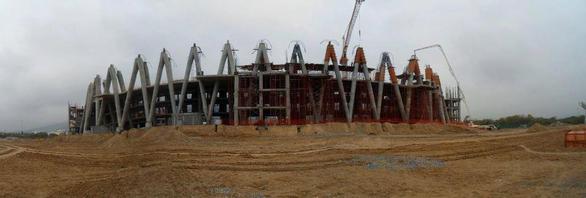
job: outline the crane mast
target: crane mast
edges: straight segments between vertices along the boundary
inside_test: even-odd
[[[343,37],[344,42],[342,54],[340,61],[341,65],[347,65],[348,61],[347,54],[348,47],[350,42],[354,26],[356,22],[360,10],[361,4],[366,0],[356,0],[356,1],[351,19],[349,24],[348,25],[344,38]]]

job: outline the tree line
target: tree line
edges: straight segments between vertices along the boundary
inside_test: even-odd
[[[474,124],[482,125],[486,125],[493,124],[499,128],[516,128],[529,127],[534,124],[538,123],[542,125],[567,124],[575,125],[576,124],[584,124],[585,115],[577,116],[572,116],[564,118],[559,119],[555,117],[546,118],[540,117],[535,117],[530,114],[526,115],[516,115],[500,118],[495,120],[493,119],[489,119],[473,120]]]
[[[52,136],[54,136],[54,134],[49,134],[46,132],[31,133],[17,132],[0,132],[0,138],[14,137],[19,138],[26,138],[33,139],[42,138],[46,138]]]

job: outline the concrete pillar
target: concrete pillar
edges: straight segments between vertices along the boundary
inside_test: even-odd
[[[381,65],[380,73],[378,74],[382,77],[379,77],[377,94],[376,109],[376,111],[375,111],[378,116],[376,119],[380,121],[381,118],[382,102],[383,97],[384,93],[384,72],[385,72],[383,67]]]
[[[183,106],[186,94],[187,87],[189,80],[190,74],[192,69],[194,57],[194,53],[198,53],[197,52],[193,50],[197,50],[196,46],[194,44],[189,53],[183,80],[181,89],[179,97],[178,108],[177,112],[179,113],[183,113]]]
[[[120,89],[120,92],[125,92],[127,91],[126,88],[124,79],[122,74],[121,71],[118,70],[116,74],[117,76]]]
[[[119,94],[120,94],[119,86],[119,82],[117,76],[117,70],[112,64],[109,69],[109,73],[111,81],[111,86],[113,86],[114,97],[115,103],[115,107],[117,122],[118,126],[116,130],[118,132],[122,131],[122,113]]]
[[[125,122],[128,117],[129,110],[130,104],[132,98],[132,94],[134,87],[139,67],[135,58],[135,64],[134,62],[133,70],[131,76],[129,87],[129,91],[127,93],[124,105],[124,110],[123,110],[120,128],[122,128],[123,130]]]
[[[159,61],[159,64],[157,68],[157,72],[155,82],[151,99],[151,102],[149,112],[149,116],[147,116],[147,120],[150,122],[146,125],[151,125],[152,127],[152,121],[154,117],[154,113],[156,104],[157,103],[159,87],[160,85],[161,77],[164,65],[164,61],[162,56]]]
[[[264,110],[263,91],[259,91],[259,111],[259,120],[264,124],[262,125],[266,125],[266,123],[264,121]],[[264,88],[263,76],[262,72],[258,72],[259,86],[259,90],[265,89]]]
[[[407,114],[405,109],[401,92],[398,84],[394,83],[393,82],[393,86],[395,93],[396,98],[398,105],[398,106],[403,123],[404,122],[408,122],[409,120],[408,114]]]
[[[150,98],[147,87],[150,85],[150,81],[148,73],[148,68],[146,64],[139,54],[136,61],[138,65],[139,72],[141,76],[141,87],[144,110],[145,120],[145,127],[148,128],[152,126],[152,121],[150,117],[149,118],[150,112],[151,96]]]
[[[359,65],[357,64],[353,64],[353,70],[351,78],[351,85],[350,96],[350,100],[348,104],[349,115],[351,119],[353,119],[354,105],[355,104],[356,88],[357,81],[358,69]]]
[[[407,85],[407,93],[406,98],[405,111],[407,119],[407,121],[409,121],[411,117],[411,103],[412,93],[412,89],[411,85]]]
[[[168,84],[171,105],[173,125],[177,124],[177,109],[175,97],[174,82],[172,70],[171,58],[168,55],[164,49],[162,53],[164,57],[164,58]]]
[[[428,90],[427,94],[428,96],[428,115],[431,122],[435,121],[434,120],[433,115],[433,94],[432,90]]]
[[[94,96],[94,88],[93,83],[89,83],[86,95],[86,100],[83,118],[83,123],[81,131],[85,134],[88,130],[89,126],[89,121],[92,111],[92,103]]]
[[[286,98],[286,116],[287,124],[291,124],[291,109],[290,92],[290,75],[291,74],[287,73],[285,75],[285,80]]]
[[[365,76],[366,80],[368,93],[372,111],[373,111],[373,116],[375,119],[376,120],[380,120],[380,112],[376,102],[375,99],[372,86],[372,82],[370,77],[370,73],[366,64],[365,64],[361,67],[363,68],[363,72]]]
[[[238,126],[239,124],[239,78],[238,74],[235,74],[234,77],[234,86],[233,99],[234,97],[233,108],[234,126]]]
[[[439,109],[438,109],[440,116],[440,118],[443,124],[444,124],[448,123],[446,121],[445,110],[445,106],[443,101],[443,97],[441,96],[441,92],[439,86],[435,91],[438,102]]]

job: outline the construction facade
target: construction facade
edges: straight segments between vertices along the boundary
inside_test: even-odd
[[[256,48],[256,60],[250,65],[236,65],[235,51],[229,42],[224,45],[217,73],[212,75],[204,75],[200,61],[201,49],[194,44],[189,53],[185,72],[182,80],[175,80],[172,70],[171,57],[166,50],[162,51],[157,66],[155,81],[151,82],[149,67],[140,54],[135,58],[129,84],[125,83],[122,73],[112,65],[108,68],[104,81],[99,75],[89,84],[84,107],[69,107],[71,133],[110,131],[120,131],[136,128],[171,125],[253,125],[267,127],[274,125],[299,125],[334,122],[378,122],[401,123],[447,123],[460,121],[460,98],[458,92],[443,93],[439,76],[427,65],[422,72],[417,58],[414,54],[401,74],[397,75],[388,53],[384,53],[377,68],[368,68],[363,48],[357,47],[353,63],[349,64],[339,64],[332,43],[328,44],[325,51],[324,62],[320,64],[305,63],[300,44],[295,44],[289,62],[284,64],[273,64],[268,56],[269,46],[264,42],[260,42]],[[162,77],[166,77],[166,83],[162,82]]]

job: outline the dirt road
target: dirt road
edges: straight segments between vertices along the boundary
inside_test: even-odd
[[[500,197],[504,196],[533,197],[586,197],[586,149],[568,149],[563,147],[563,133],[566,129],[551,129],[535,132],[514,131],[508,132],[429,135],[401,135],[381,134],[377,135],[349,134],[281,137],[210,137],[190,136],[174,129],[163,128],[146,131],[135,130],[121,135],[93,135],[58,137],[44,140],[0,140],[0,197],[243,197],[386,197],[401,196]]]

